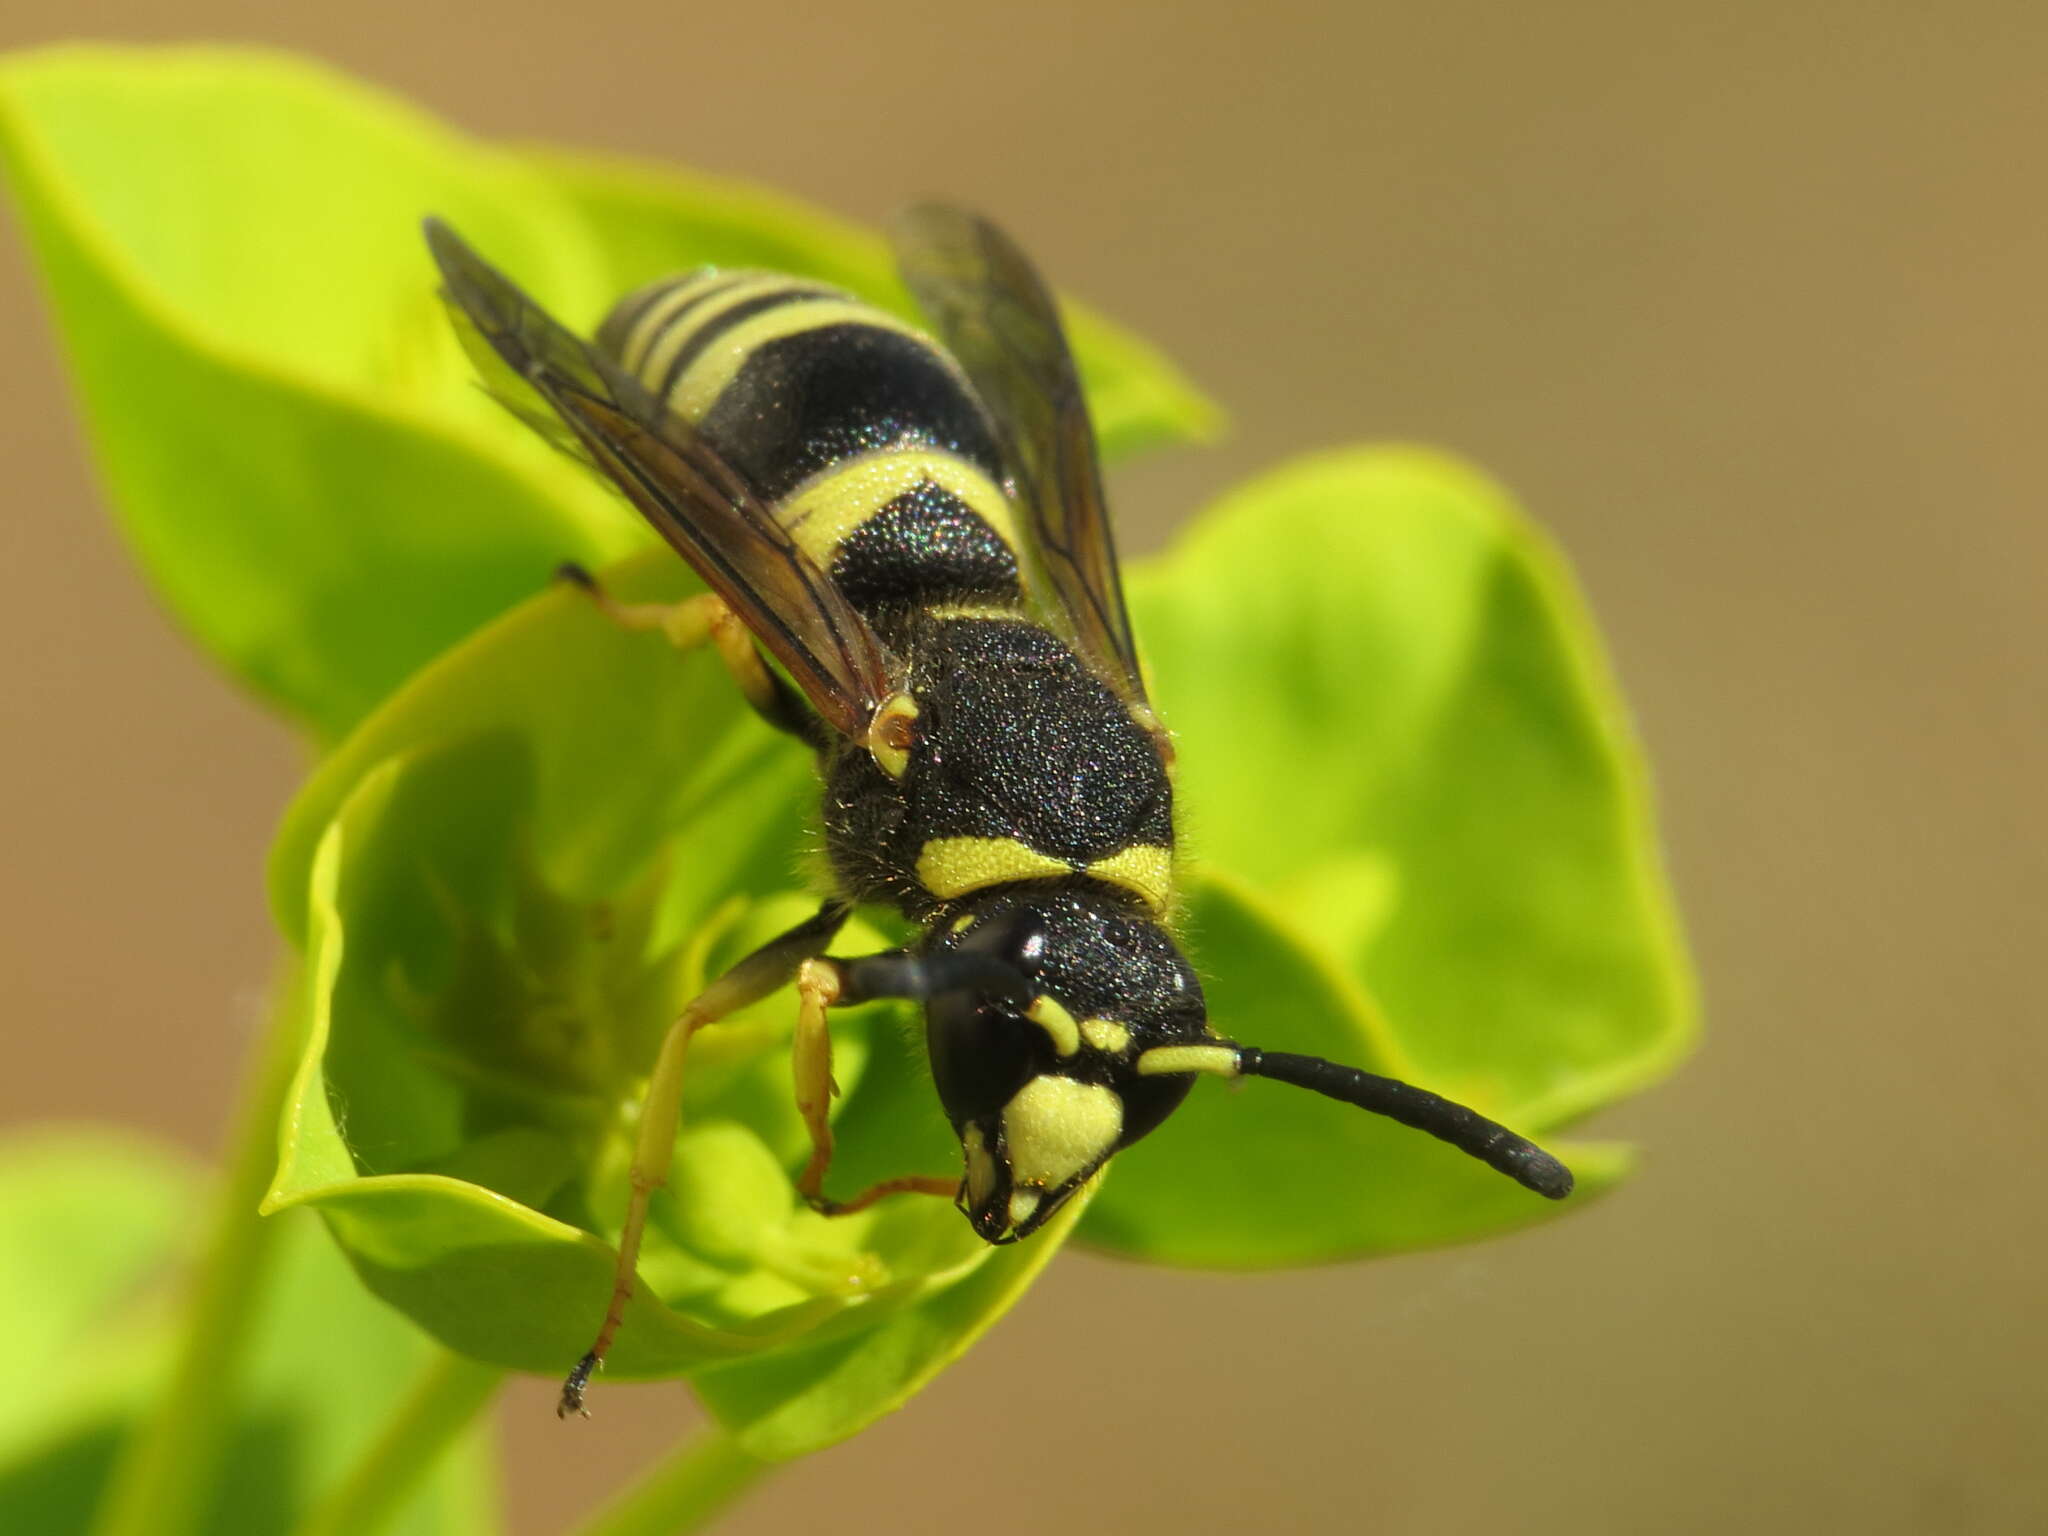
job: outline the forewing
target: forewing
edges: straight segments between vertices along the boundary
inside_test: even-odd
[[[912,208],[897,218],[892,234],[902,278],[996,421],[1042,575],[1082,647],[1136,703],[1146,699],[1120,578],[1116,549],[1103,491],[1095,440],[1074,362],[1051,294],[1023,252],[994,224],[963,210],[933,203]]]
[[[890,657],[864,618],[777,522],[772,504],[686,422],[659,405],[643,386],[551,317],[437,219],[424,226],[457,327],[493,394],[536,429],[595,465],[728,604],[834,728],[855,740],[864,738],[875,710],[892,691]],[[535,395],[553,414],[536,410]]]

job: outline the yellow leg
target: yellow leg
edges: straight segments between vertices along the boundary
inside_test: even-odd
[[[630,1191],[608,1307],[593,1344],[564,1382],[557,1415],[586,1414],[583,1391],[619,1332],[633,1288],[651,1194],[666,1182],[672,1161],[684,1083],[684,1067],[689,1043],[697,1031],[776,991],[843,926],[849,908],[835,901],[806,921],[748,955],[713,982],[684,1008],[665,1036],[645,1093],[630,1171]]]
[[[891,1194],[915,1192],[951,1198],[957,1195],[961,1180],[956,1176],[904,1176],[880,1182],[848,1202],[827,1199],[822,1189],[835,1147],[828,1117],[831,1098],[838,1092],[831,1075],[831,1048],[826,1009],[839,1002],[845,990],[845,966],[826,957],[806,960],[798,969],[799,1018],[792,1046],[796,1104],[812,1141],[812,1153],[796,1184],[811,1207],[826,1215],[846,1215],[865,1209]]]
[[[829,1121],[830,1100],[838,1093],[831,1074],[831,1045],[826,1010],[841,997],[843,976],[839,967],[828,959],[813,958],[800,965],[796,983],[800,1010],[792,1047],[792,1061],[796,1105],[810,1137],[813,1151],[797,1182],[799,1192],[815,1206],[823,1200],[823,1182],[833,1154],[834,1143]]]

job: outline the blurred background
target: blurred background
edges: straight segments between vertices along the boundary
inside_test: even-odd
[[[9,0],[0,46],[64,37],[253,39],[311,51],[478,131],[660,157],[762,181],[863,220],[935,191],[997,213],[1065,287],[1162,344],[1233,413],[1228,443],[1127,469],[1113,487],[1130,546],[1147,549],[1217,490],[1287,454],[1355,438],[1417,438],[1462,452],[1507,481],[1568,551],[1600,617],[1658,773],[1669,856],[1708,997],[1705,1046],[1674,1080],[1587,1127],[1646,1148],[1639,1178],[1578,1218],[1480,1248],[1256,1278],[1153,1272],[1072,1253],[966,1361],[876,1430],[787,1471],[730,1519],[736,1533],[854,1527],[985,1536],[1048,1531],[1999,1532],[2048,1529],[2048,1308],[2042,1298],[2047,1006],[2028,959],[2048,935],[2048,695],[2043,447],[2048,11],[2027,3],[1718,4],[1694,16],[1626,3],[937,7],[892,0],[832,8],[510,0],[470,12],[372,0],[332,8],[185,0],[173,30],[142,0]],[[0,1118],[109,1117],[211,1148],[276,954],[257,882],[267,836],[303,765],[284,732],[214,678],[149,604],[104,515],[17,230],[0,232],[9,594],[0,607],[1,966],[8,1013]],[[509,1395],[515,1532],[550,1532],[696,1419],[682,1388],[608,1389],[596,1424],[558,1428],[539,1382]]]

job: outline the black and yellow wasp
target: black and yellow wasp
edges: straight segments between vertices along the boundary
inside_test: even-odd
[[[672,609],[625,608],[573,571],[617,618],[715,646],[756,711],[818,754],[832,889],[817,914],[743,959],[687,1005],[664,1041],[647,1089],[612,1300],[594,1345],[565,1382],[560,1411],[581,1410],[584,1387],[616,1333],[632,1286],[649,1193],[665,1181],[674,1142],[685,1051],[694,1032],[794,981],[800,1003],[794,1044],[797,1099],[814,1148],[797,1188],[821,1212],[844,1213],[909,1190],[952,1198],[991,1244],[1028,1237],[1118,1152],[1160,1124],[1202,1075],[1274,1078],[1388,1116],[1450,1142],[1543,1195],[1561,1199],[1572,1177],[1554,1158],[1502,1127],[1422,1089],[1315,1058],[1260,1051],[1211,1032],[1199,979],[1175,940],[1173,746],[1150,706],[1126,610],[1091,426],[1052,296],[1019,250],[987,221],[945,206],[906,213],[894,230],[899,266],[938,340],[829,286],[781,274],[709,269],[646,286],[618,303],[590,342],[559,325],[439,221],[426,228],[458,329],[495,393],[530,423],[595,466],[693,567],[710,591]],[[823,1192],[831,1153],[829,1007],[883,997],[921,1001],[937,1095],[963,1147],[964,1173],[896,1178],[843,1201]],[[919,940],[896,952],[842,960],[824,951],[857,903],[887,904],[923,926]]]

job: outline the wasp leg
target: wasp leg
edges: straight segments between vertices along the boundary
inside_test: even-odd
[[[850,963],[817,956],[804,961],[798,971],[799,1018],[793,1042],[793,1071],[797,1107],[805,1123],[812,1145],[811,1155],[797,1182],[799,1192],[814,1209],[825,1215],[847,1215],[861,1210],[894,1193],[917,1192],[953,1198],[960,1189],[960,1177],[910,1175],[882,1181],[847,1202],[828,1199],[822,1190],[835,1145],[828,1117],[830,1098],[838,1092],[831,1075],[831,1043],[826,1009],[843,1002],[850,1003],[887,995],[904,995],[861,986],[856,978],[874,970],[873,961],[891,962],[885,955]]]
[[[556,578],[583,591],[600,611],[624,629],[662,634],[680,650],[694,649],[710,640],[749,705],[767,724],[822,752],[832,734],[798,691],[766,662],[743,623],[717,594],[706,593],[674,603],[625,603],[609,595],[591,573],[571,561],[557,568]]]
[[[672,1160],[684,1081],[684,1064],[689,1043],[697,1031],[776,991],[827,945],[847,919],[851,905],[834,899],[811,917],[742,958],[687,1004],[664,1038],[644,1096],[630,1174],[631,1193],[619,1241],[614,1282],[607,1310],[593,1345],[564,1381],[557,1415],[584,1414],[584,1390],[617,1335],[635,1283],[637,1261],[652,1193],[665,1183]]]
[[[798,1020],[792,1044],[792,1063],[796,1106],[806,1126],[812,1146],[811,1155],[797,1181],[798,1190],[814,1207],[823,1203],[822,1186],[834,1151],[834,1140],[828,1117],[830,1100],[839,1090],[831,1075],[831,1039],[825,1010],[840,1000],[843,989],[843,969],[831,959],[813,958],[802,962],[795,981],[799,1000]]]

